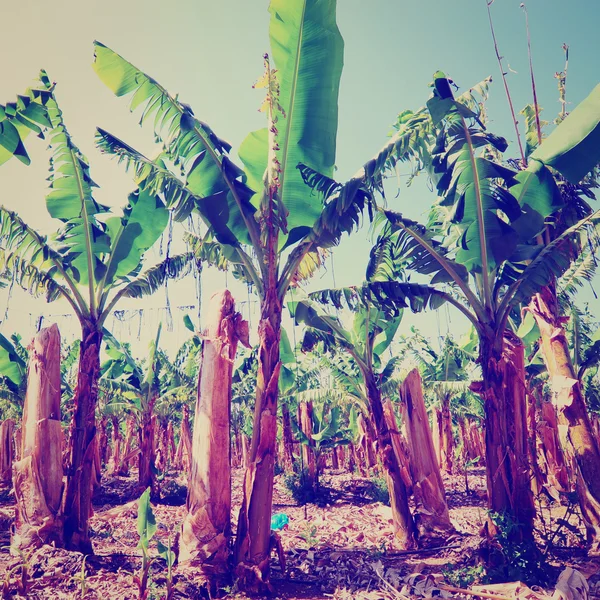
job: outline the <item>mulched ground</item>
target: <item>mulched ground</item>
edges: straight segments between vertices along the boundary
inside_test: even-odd
[[[288,567],[284,574],[275,559],[272,574],[275,597],[291,599],[382,599],[426,597],[466,597],[443,589],[444,585],[465,586],[478,572],[478,551],[481,541],[480,533],[485,517],[485,485],[483,473],[481,469],[469,477],[470,494],[466,494],[463,475],[445,477],[450,516],[458,532],[448,538],[431,541],[431,547],[411,553],[398,551],[394,543],[390,507],[371,499],[372,482],[356,475],[329,471],[321,478],[321,485],[328,492],[320,505],[298,506],[284,485],[283,476],[276,476],[274,512],[285,512],[290,518],[289,527],[280,533]],[[45,599],[80,598],[91,599],[137,599],[139,594],[133,578],[141,563],[136,524],[137,506],[135,497],[136,481],[133,477],[105,478],[95,498],[95,514],[91,521],[95,554],[84,561],[82,555],[51,547],[44,547],[25,559],[27,597]],[[589,578],[590,594],[600,593],[599,577],[600,561],[587,559],[582,551],[576,514],[571,516],[566,524],[560,522],[569,507],[557,504],[547,507],[544,499],[541,503],[544,520],[539,522],[540,542],[550,539],[560,524],[547,556],[557,567],[572,566]],[[6,491],[0,497],[0,580],[5,598],[16,597],[24,559],[10,555],[10,530],[14,516],[11,494]],[[158,529],[156,538],[165,544],[176,535],[183,516],[186,490],[183,480],[168,478],[162,484],[162,502],[154,506]],[[190,573],[176,573],[176,598],[204,598],[202,590]],[[166,568],[162,559],[152,564],[149,600],[165,598]],[[491,589],[493,594],[507,598],[546,598],[541,592],[515,586]],[[240,501],[241,469],[234,472],[234,521]],[[222,593],[229,598],[243,598],[232,589]]]

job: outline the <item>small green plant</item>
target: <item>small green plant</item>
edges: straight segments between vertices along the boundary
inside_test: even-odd
[[[490,518],[496,527],[497,533],[491,550],[487,577],[488,581],[493,583],[501,581],[522,581],[530,585],[537,585],[544,586],[548,585],[553,576],[552,567],[547,563],[542,554],[532,539],[522,539],[519,525],[513,521],[509,515],[491,512]]]
[[[134,581],[138,587],[139,593],[139,600],[147,600],[148,596],[148,582],[150,567],[153,561],[149,552],[149,546],[150,542],[157,530],[156,520],[150,504],[150,496],[151,490],[149,486],[138,500],[138,510],[137,529],[140,540],[137,547],[142,550],[142,563],[139,576],[134,576]]]
[[[83,556],[81,568],[79,574],[73,576],[72,579],[79,582],[80,588],[80,599],[85,600],[87,592],[89,588],[86,577],[86,562],[87,556]]]
[[[173,581],[173,568],[176,556],[172,549],[171,535],[169,531],[168,541],[167,546],[163,545],[160,541],[157,541],[157,547],[160,557],[164,559],[166,563],[167,569],[166,583],[167,589],[165,600],[172,600],[174,592]]]
[[[470,491],[468,483],[468,469],[478,465],[481,457],[478,457],[474,459],[469,459],[465,460],[464,467],[465,489],[465,494],[469,495]]]
[[[372,477],[370,480],[371,485],[366,491],[367,496],[375,502],[380,502],[386,505],[390,506],[390,498],[387,483],[384,477]]]
[[[483,565],[466,566],[458,567],[457,565],[450,563],[442,571],[445,580],[450,584],[456,587],[464,588],[468,588],[469,586],[483,582],[486,576],[486,572]]]
[[[12,598],[11,585],[11,581],[13,576],[20,570],[20,576],[16,580],[17,595],[27,597],[29,588],[30,578],[30,559],[35,549],[24,551],[17,547],[12,545],[9,547],[11,555],[15,556],[19,556],[21,560],[11,569],[6,572],[2,587],[2,594],[3,598]]]
[[[303,505],[316,502],[318,498],[318,494],[310,483],[307,470],[303,469],[300,473],[292,473],[284,476],[284,485],[290,492],[293,498],[298,504]]]
[[[317,544],[319,540],[317,536],[317,529],[316,525],[306,522],[304,529],[299,535],[304,541],[306,543],[307,549],[314,548]]]

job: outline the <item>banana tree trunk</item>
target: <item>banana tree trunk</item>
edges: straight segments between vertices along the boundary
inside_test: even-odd
[[[278,384],[281,365],[280,360],[280,345],[282,306],[277,294],[276,275],[274,271],[275,259],[271,256],[269,278],[266,284],[266,290],[261,302],[261,316],[258,328],[259,342],[257,387],[252,439],[243,484],[243,496],[239,516],[235,549],[236,573],[244,590],[263,592],[270,587],[268,582],[270,565],[271,521],[274,469],[276,447]]]
[[[308,440],[308,444],[302,443],[302,460],[308,484],[314,489],[316,485],[317,477],[317,467],[313,445],[312,436],[313,432],[312,427],[312,417],[313,409],[312,402],[300,402],[298,409],[298,418],[301,430]]]
[[[192,438],[189,423],[189,409],[187,405],[184,405],[183,408],[180,429],[180,435],[175,458],[175,464],[177,468],[185,473],[189,474],[191,466]]]
[[[401,472],[403,481],[407,489],[407,493],[411,495],[413,484],[410,473],[409,454],[401,434],[399,430],[393,405],[391,400],[388,398],[383,401],[384,414],[390,433],[393,447],[397,457]]]
[[[336,472],[339,468],[339,461],[337,449],[339,447],[333,447],[331,451],[331,466],[332,470],[336,470]]]
[[[14,459],[14,426],[15,424],[13,419],[5,419],[0,426],[0,485],[10,486],[12,482],[12,467]]]
[[[441,458],[440,465],[441,470],[446,473],[451,474],[453,468],[454,446],[454,441],[452,425],[452,419],[450,409],[450,395],[444,394],[442,400],[440,430],[441,435],[440,440],[440,454]]]
[[[455,530],[450,521],[444,486],[436,456],[423,396],[421,376],[416,368],[407,375],[400,389],[400,394],[402,402],[403,420],[406,431],[406,436],[410,450],[410,464],[416,508],[415,521],[421,536],[446,534]]]
[[[111,416],[112,434],[112,454],[109,463],[108,472],[111,474],[116,474],[120,471],[122,456],[122,441],[123,441],[121,433],[119,420],[117,416]]]
[[[103,467],[107,461],[108,446],[107,423],[108,420],[106,416],[102,416],[100,420],[99,433],[99,453],[100,463]]]
[[[563,323],[558,310],[556,296],[548,287],[539,292],[530,301],[529,310],[535,319],[540,331],[542,352],[550,379],[554,401],[557,407],[560,425],[565,425],[561,441],[566,453],[573,456],[577,469],[576,476],[579,502],[587,532],[589,552],[595,555],[600,555],[600,446],[594,434],[585,403],[581,385],[573,366]]]
[[[94,439],[96,435],[95,413],[98,397],[98,382],[100,374],[100,351],[102,340],[102,330],[94,321],[83,321],[82,326],[82,334],[76,387],[73,402],[75,409],[72,421],[72,434],[69,447],[69,463],[64,503],[65,525],[65,542],[68,549],[77,550],[87,554],[92,553],[92,545],[89,535],[88,520],[92,513],[91,497],[94,460]]]
[[[492,333],[488,338],[482,335],[480,339],[480,359],[483,381],[472,384],[472,389],[481,394],[484,400],[486,441],[485,448],[488,501],[489,512],[507,516],[515,526],[511,530],[511,536],[516,542],[532,538],[535,510],[530,483],[530,472],[528,456],[527,413],[525,386],[524,349],[521,339],[507,330],[502,340],[498,340]],[[495,537],[498,533],[496,525],[491,517],[486,524],[489,537]]]
[[[40,330],[29,347],[30,353],[28,369],[28,381],[22,423],[22,439],[21,460],[14,463],[13,471],[16,504],[14,545],[22,550],[53,543],[62,547],[64,540],[61,501],[63,484],[62,445],[62,432],[60,416],[61,383],[60,370],[60,335],[57,325]]]
[[[167,468],[172,465],[175,457],[176,450],[174,434],[173,423],[170,419],[167,425],[166,436],[165,453],[165,457]]]
[[[232,372],[238,341],[248,345],[248,325],[235,310],[234,300],[229,291],[225,290],[212,296],[202,354],[193,431],[191,471],[188,483],[187,513],[184,517],[180,539],[179,561],[199,568],[201,576],[207,578],[211,587],[215,588],[229,571],[231,524],[231,456],[230,429]]]
[[[434,407],[431,414],[431,421],[432,437],[434,448],[434,452],[441,469],[442,459],[441,453],[442,445],[442,424],[441,409]]]
[[[377,444],[378,454],[384,471],[389,493],[396,540],[401,549],[412,549],[418,544],[416,539],[417,531],[409,508],[407,490],[403,480],[400,466],[392,442],[392,437],[385,416],[380,391],[372,374],[365,374],[365,382],[370,409],[375,426],[377,437]]]
[[[243,468],[248,468],[249,462],[250,446],[248,436],[242,433],[241,435],[242,455],[241,461]]]
[[[285,471],[290,474],[294,469],[293,437],[290,412],[287,404],[283,403],[282,406],[282,427],[283,449],[283,460]]]
[[[153,414],[156,397],[152,396],[141,416],[141,422],[138,434],[139,445],[138,464],[138,484],[141,492],[150,486],[152,496],[156,497],[157,491],[157,484],[154,467],[155,453],[155,432],[156,418]]]
[[[135,435],[137,426],[136,425],[136,421],[133,417],[129,417],[126,422],[126,427],[125,438],[122,455],[119,468],[116,473],[117,474],[123,476],[128,476],[129,474],[130,463],[131,459],[133,442]]]
[[[538,441],[536,419],[536,398],[528,387],[527,399],[528,397],[527,410],[528,434],[528,442],[529,458],[532,474],[531,484],[534,497],[537,497],[544,492],[544,477],[540,468],[538,453]]]

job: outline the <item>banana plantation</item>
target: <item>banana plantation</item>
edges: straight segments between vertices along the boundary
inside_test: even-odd
[[[405,52],[388,44],[385,56],[363,56],[386,26],[394,38],[418,34],[393,27],[385,12],[414,9],[384,2],[359,26],[361,7],[332,0],[273,0],[213,8],[207,0],[171,9],[153,1],[123,30],[129,9],[111,1],[91,18],[76,3],[59,17],[22,11],[19,36],[39,68],[13,79],[25,85],[1,90],[0,127],[0,583],[3,598],[161,599],[247,597],[364,599],[455,598],[584,600],[600,593],[600,320],[594,287],[600,240],[600,85],[584,42],[598,37],[582,22],[569,68],[569,44],[553,48],[537,29],[571,35],[558,8],[481,0],[457,21],[451,3],[433,12],[424,1],[433,32],[461,23],[460,40]],[[392,114],[384,101],[389,80],[398,80]],[[42,34],[44,18],[56,24],[55,47]],[[477,63],[452,56],[459,44]],[[69,46],[70,61],[54,49]]]

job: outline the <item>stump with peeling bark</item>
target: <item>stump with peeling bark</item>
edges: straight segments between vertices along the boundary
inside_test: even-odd
[[[420,534],[426,536],[435,533],[447,533],[455,530],[450,521],[443,482],[435,452],[433,441],[423,397],[421,377],[415,368],[407,376],[400,389],[400,393],[402,400],[403,420],[406,430],[406,436],[410,450],[410,464],[416,508],[415,520]]]
[[[230,548],[231,473],[230,421],[232,371],[238,340],[248,345],[248,325],[236,311],[234,301],[229,291],[225,290],[212,296],[208,330],[205,334],[199,377],[191,454],[191,471],[188,484],[187,513],[184,518],[179,548],[179,561],[198,568],[200,573],[213,586],[228,573]]]
[[[60,335],[57,325],[42,329],[33,340],[29,348],[28,382],[23,415],[21,459],[13,465],[13,478],[16,502],[15,523],[16,528],[12,543],[19,548],[37,547],[46,544],[63,545],[63,520],[61,512],[61,500],[63,484],[62,447],[62,431],[60,417],[61,384],[60,369]]]
[[[12,482],[12,466],[14,459],[14,420],[10,419],[5,419],[0,425],[0,485],[10,486]]]

